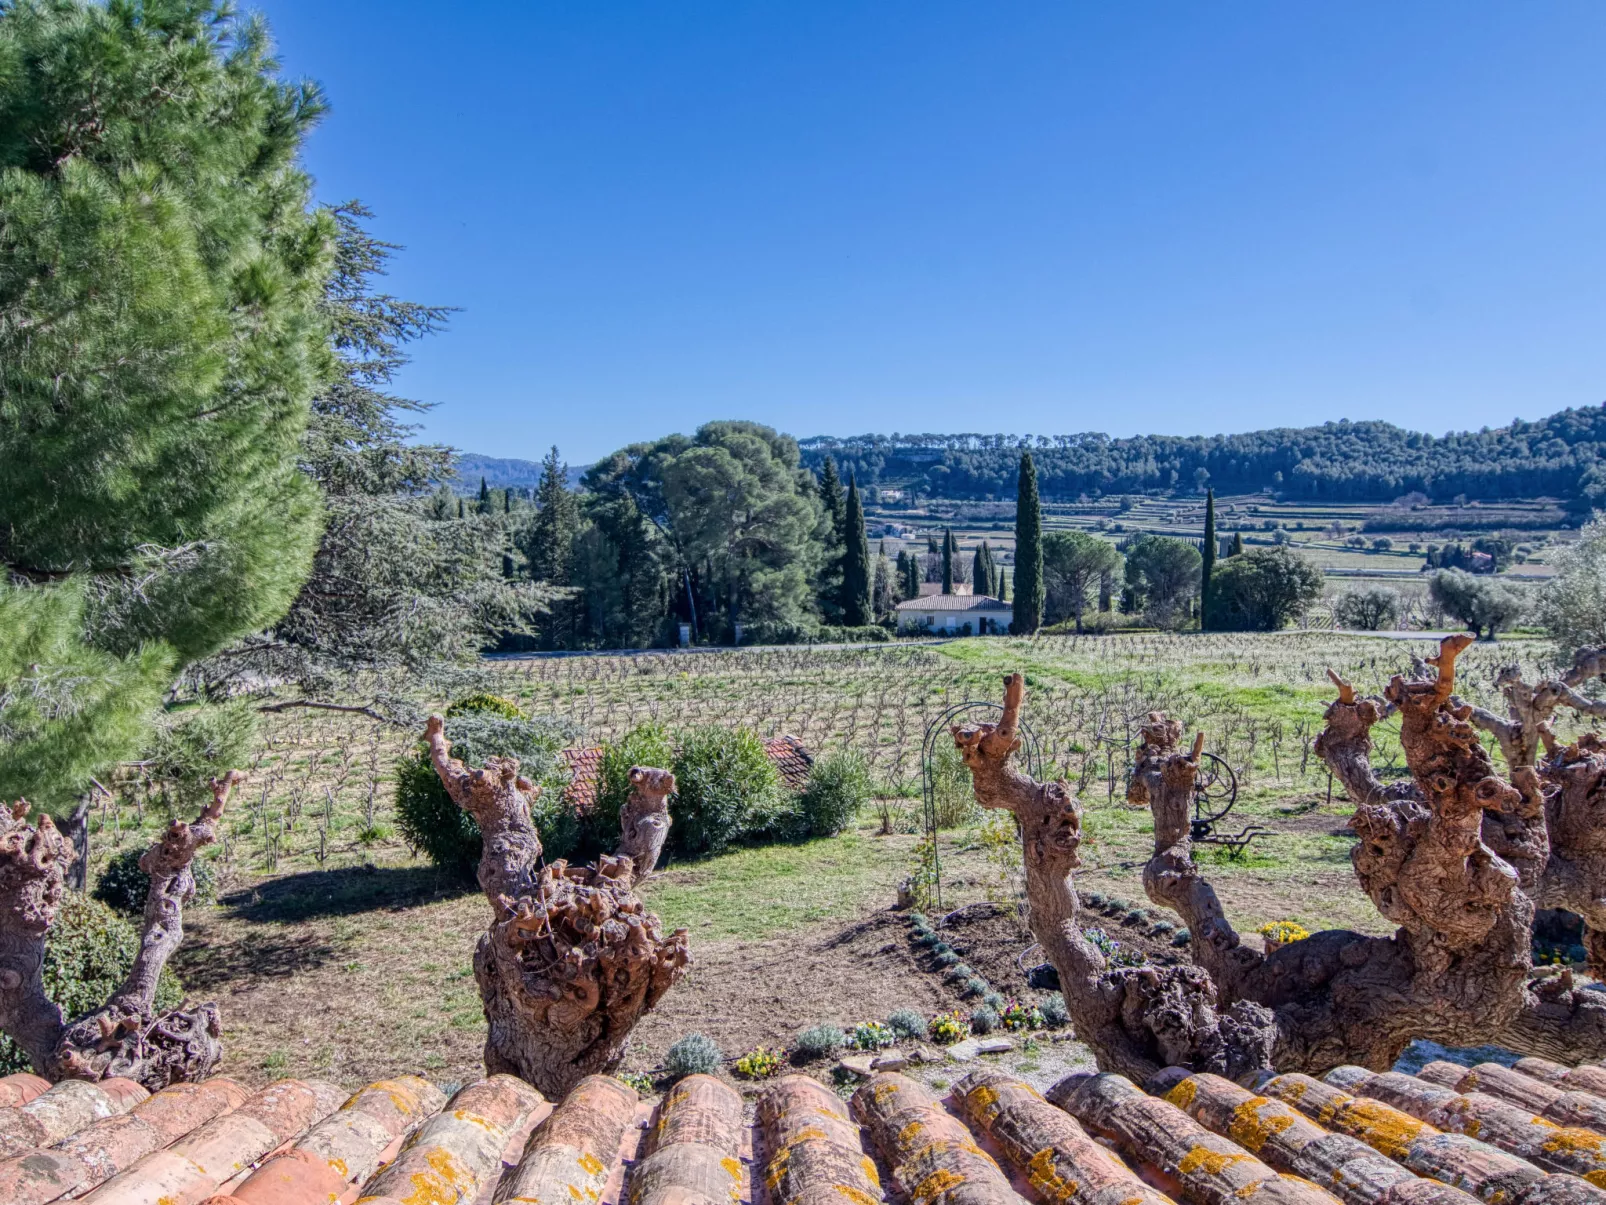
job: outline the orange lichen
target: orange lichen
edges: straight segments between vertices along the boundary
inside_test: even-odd
[[[1046,1147],[1034,1154],[1026,1169],[1029,1183],[1045,1196],[1057,1201],[1069,1201],[1075,1194],[1080,1186],[1077,1181],[1060,1176],[1058,1169],[1055,1150],[1051,1147]]]

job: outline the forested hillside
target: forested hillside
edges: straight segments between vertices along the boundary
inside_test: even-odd
[[[1304,429],[1281,428],[1231,435],[1110,437],[1096,433],[1051,437],[966,434],[816,437],[800,441],[805,465],[817,471],[826,457],[834,458],[843,476],[854,473],[861,484],[912,489],[917,493],[948,498],[1013,497],[1020,448],[1032,448],[1042,498],[1059,501],[1085,494],[1191,489],[1207,483],[1224,493],[1256,492],[1266,487],[1295,498],[1384,502],[1417,490],[1437,501],[1552,496],[1578,503],[1597,497],[1606,478],[1606,408],[1568,409],[1534,422],[1515,421],[1507,427],[1435,436],[1380,422],[1332,422]]]

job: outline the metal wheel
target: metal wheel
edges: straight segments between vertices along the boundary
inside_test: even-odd
[[[1193,794],[1193,821],[1195,826],[1209,826],[1225,817],[1236,801],[1237,787],[1235,774],[1227,761],[1212,753],[1204,752],[1201,756]]]

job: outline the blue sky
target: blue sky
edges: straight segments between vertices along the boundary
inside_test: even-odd
[[[389,284],[401,296],[462,307],[448,332],[418,346],[402,390],[436,404],[425,434],[476,452],[536,458],[553,442],[574,462],[713,418],[749,417],[800,435],[895,431],[1208,433],[1375,417],[1441,433],[1606,400],[1606,5],[1591,3],[941,3],[452,3],[269,0],[256,6],[272,24],[287,73],[321,81],[333,108],[306,152],[322,200],[362,199],[377,212],[376,234],[407,245]]]

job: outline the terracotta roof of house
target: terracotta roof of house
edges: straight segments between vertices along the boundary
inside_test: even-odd
[[[601,746],[564,749],[563,754],[571,770],[571,779],[564,793],[564,801],[577,812],[585,812],[595,805],[600,780],[604,750]],[[778,769],[787,787],[796,793],[805,789],[815,759],[798,738],[790,735],[782,735],[764,741],[765,752]]]
[[[948,595],[935,594],[907,600],[897,604],[897,610],[974,612],[995,611],[1012,611],[1012,605],[990,596],[952,594]]]
[[[475,1081],[450,1097],[418,1076],[380,1081],[350,1095],[326,1082],[283,1080],[253,1092],[228,1079],[175,1085],[152,1096],[128,1080],[48,1084],[30,1074],[0,1078],[0,1202],[35,1205],[73,1199],[92,1205],[349,1205],[492,1204],[666,1205],[715,1201],[732,1205],[956,1205],[1212,1205],[1251,1197],[1283,1205],[1605,1205],[1606,1069],[1528,1058],[1514,1065],[1429,1063],[1415,1075],[1342,1066],[1322,1077],[1263,1073],[1250,1088],[1218,1076],[1168,1069],[1143,1088],[1119,1075],[1078,1072],[1043,1094],[1001,1070],[983,1067],[963,1076],[946,1095],[895,1072],[871,1073],[849,1102],[806,1075],[788,1075],[766,1086],[750,1119],[736,1090],[713,1076],[690,1075],[653,1106],[620,1080],[592,1075],[557,1103],[507,1074]]]

